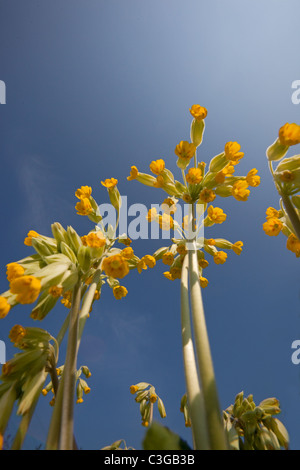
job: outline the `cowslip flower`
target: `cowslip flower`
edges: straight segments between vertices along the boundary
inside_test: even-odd
[[[200,277],[200,284],[202,288],[203,288],[207,287],[209,282],[205,277],[201,276]]]
[[[94,248],[99,248],[105,246],[106,242],[106,240],[102,232],[100,231],[96,231],[98,232],[90,232],[88,235],[81,237],[82,242],[84,246],[88,246]]]
[[[148,213],[146,217],[146,218],[148,221],[149,222],[155,221],[158,215],[157,213],[157,209],[155,207],[150,209],[149,209]]]
[[[203,258],[198,260],[198,264],[200,268],[205,269],[209,264],[209,262],[205,259]]]
[[[49,288],[48,292],[51,296],[55,298],[59,298],[62,295],[63,289],[62,287],[54,286],[53,286]]]
[[[136,268],[137,268],[138,273],[141,274],[142,270],[147,270],[147,266],[145,261],[144,258],[141,258],[137,264]]]
[[[192,203],[192,196],[191,198],[190,194],[186,193],[184,195],[183,193],[182,200],[186,203]]]
[[[278,174],[279,179],[283,182],[289,183],[290,182],[294,181],[296,178],[296,174],[288,170],[286,170]]]
[[[159,216],[159,222],[158,220],[159,225],[162,230],[169,230],[174,228],[174,221],[172,217],[168,214],[164,213],[164,214]]]
[[[163,274],[166,279],[174,281],[172,280],[175,280],[175,277],[174,279],[172,275],[169,271],[165,272]]]
[[[198,168],[190,168],[186,176],[186,181],[191,184],[199,184],[202,180],[202,171]]]
[[[175,148],[175,153],[178,157],[178,158],[182,160],[189,161],[194,155],[196,151],[196,146],[192,143],[190,143],[186,141],[180,141],[180,142]]]
[[[24,271],[25,271],[23,267],[17,263],[13,263],[15,262],[7,264],[7,273],[6,271],[8,281],[10,282],[14,279],[24,275]]]
[[[17,344],[23,339],[26,334],[26,329],[20,325],[15,325],[11,330],[9,334],[9,337],[11,341],[12,342],[16,344]]]
[[[178,244],[176,250],[179,255],[183,256],[187,254],[187,250],[185,245],[183,242],[182,244]]]
[[[127,180],[130,181],[131,181],[137,178],[139,174],[138,170],[136,166],[131,166],[130,176],[127,177]]]
[[[131,247],[127,247],[121,251],[121,256],[126,259],[130,259],[134,257],[134,252],[132,248]]]
[[[134,395],[139,389],[140,388],[136,385],[131,385],[130,388],[130,393]]]
[[[103,182],[102,180],[101,183],[101,184],[109,190],[113,189],[118,183],[118,180],[114,178],[109,178],[111,179],[107,179]]]
[[[75,196],[79,199],[89,198],[90,197],[92,192],[92,188],[88,186],[81,186],[81,188],[77,189],[75,193]]]
[[[197,104],[194,104],[189,110],[191,114],[195,119],[200,121],[206,118],[207,114],[207,109]]]
[[[9,312],[11,308],[11,307],[6,298],[2,296],[0,296],[0,319],[2,319],[6,317]]]
[[[154,268],[156,264],[156,262],[155,258],[151,255],[145,255],[143,258],[144,261],[147,267],[152,268]]]
[[[239,180],[235,182],[232,188],[232,194],[235,199],[239,201],[247,201],[248,197],[250,193],[250,190],[246,189],[248,188],[248,184],[247,181],[241,180]]]
[[[280,219],[273,217],[273,218],[266,219],[268,220],[263,224],[263,229],[266,234],[270,236],[278,236],[283,226],[282,221],[281,223]]]
[[[164,212],[170,215],[175,213],[177,209],[176,205],[176,201],[175,201],[171,198],[167,198],[163,201],[162,206],[162,208]]]
[[[41,236],[36,232],[32,230],[30,230],[27,235],[27,236],[24,240],[24,244],[27,246],[32,246],[32,238],[37,238]]]
[[[177,266],[172,266],[170,269],[170,273],[172,277],[172,279],[180,279],[181,277],[181,268]]]
[[[281,213],[277,210],[271,207],[269,207],[266,211],[266,217],[267,219],[272,218],[279,218],[280,214]]]
[[[235,254],[240,255],[242,251],[243,243],[242,241],[239,241],[235,242],[232,246],[232,250],[233,250]]]
[[[163,159],[159,159],[155,161],[152,161],[150,165],[150,170],[156,175],[160,175],[163,171],[165,168],[165,163]]]
[[[286,146],[290,146],[295,145],[300,143],[300,126],[294,123],[286,123],[286,124],[282,126],[279,130],[279,140],[282,145]]]
[[[171,266],[173,264],[174,260],[174,256],[172,252],[167,252],[163,254],[162,260],[163,264]]]
[[[209,206],[207,210],[207,216],[210,222],[217,224],[221,224],[222,223],[226,220],[227,216],[223,211],[222,209],[217,207]]]
[[[213,202],[216,197],[216,195],[213,190],[205,188],[205,189],[202,190],[199,196],[199,200],[202,202],[206,203]]]
[[[165,182],[163,177],[162,175],[158,175],[156,178],[155,182],[153,184],[154,187],[157,188],[161,188],[163,187]]]
[[[235,171],[235,167],[229,163],[228,165],[216,174],[215,179],[216,183],[221,184],[223,184],[225,181],[226,177],[228,177],[232,176]]]
[[[258,174],[257,176],[258,170],[254,168],[255,169],[250,170],[247,175],[246,178],[246,180],[249,185],[250,186],[255,187],[259,186],[260,182],[260,177]]]
[[[300,257],[300,241],[293,233],[289,235],[287,242],[287,249],[291,251],[296,254],[296,257]]]
[[[93,209],[89,199],[87,198],[83,198],[76,204],[75,208],[77,212],[78,215],[82,215],[84,216],[88,215],[93,212]]]
[[[128,290],[123,286],[115,286],[113,289],[113,294],[116,299],[119,300],[123,298],[128,294]]]
[[[218,264],[224,264],[226,261],[227,257],[227,253],[226,253],[223,251],[218,251],[218,252],[214,254],[214,258],[213,258],[215,263]]]
[[[101,291],[95,290],[94,296],[93,299],[95,300],[99,300],[101,295],[100,292]]]
[[[121,279],[126,276],[129,272],[129,269],[127,260],[120,255],[118,253],[117,255],[113,255],[108,257],[103,260],[102,265],[102,269],[105,273],[108,276]]]
[[[65,291],[63,294],[63,299],[61,299],[61,303],[67,308],[71,308],[72,292],[70,289],[69,291]]]
[[[29,304],[35,302],[39,295],[41,288],[41,281],[35,277],[28,275],[29,276],[24,276],[14,279],[10,284],[10,290],[12,293],[17,295],[16,299],[18,303],[25,304]]]
[[[243,159],[244,153],[240,152],[241,146],[236,142],[227,142],[225,145],[224,150],[226,159],[232,163],[233,164],[237,164],[242,157]]]

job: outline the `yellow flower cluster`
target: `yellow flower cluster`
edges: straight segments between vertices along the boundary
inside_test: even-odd
[[[286,248],[290,251],[294,253],[296,257],[300,257],[300,241],[295,234],[291,229],[291,225],[287,215],[284,211],[281,210],[279,211],[271,207],[269,207],[266,212],[266,221],[263,225],[263,229],[265,233],[269,236],[278,236],[281,231],[287,238]]]
[[[93,208],[91,202],[91,198],[92,188],[88,186],[82,186],[82,187],[76,190],[75,195],[79,200],[80,201],[76,204],[75,209],[77,210],[77,214],[85,216],[90,214],[93,212]]]
[[[285,123],[279,130],[278,137],[272,145],[267,149],[266,154],[269,161],[270,170],[273,177],[276,188],[281,198],[281,210],[278,211],[270,206],[266,212],[266,221],[263,225],[263,229],[268,236],[278,236],[281,231],[287,238],[287,242],[286,247],[298,257],[300,256],[300,159],[300,155],[296,155],[284,158],[290,147],[300,143],[300,125],[293,123]],[[279,162],[274,170],[273,166],[274,161]]]
[[[118,184],[118,180],[114,178],[110,178],[112,179],[107,179],[103,182],[102,180],[101,183],[101,184],[109,190],[111,190]]]
[[[205,125],[204,121],[207,116],[207,109],[197,104],[191,106],[190,111],[193,118],[190,135],[191,141],[181,140],[176,146],[174,151],[177,158],[177,165],[181,170],[183,182],[176,180],[173,174],[167,167],[164,159],[153,160],[150,165],[150,170],[156,177],[139,172],[136,166],[132,166],[130,175],[127,179],[131,181],[135,179],[143,184],[157,188],[162,188],[169,197],[163,201],[163,214],[158,214],[156,209],[152,208],[148,211],[147,218],[149,222],[156,221],[163,230],[173,229],[179,232],[181,237],[187,238],[188,216],[184,217],[180,226],[172,216],[177,209],[176,205],[179,200],[191,205],[200,204],[199,210],[207,211],[203,226],[208,227],[217,224],[221,224],[226,220],[227,216],[221,208],[210,205],[218,196],[223,197],[233,196],[237,201],[247,201],[250,194],[250,188],[260,186],[260,177],[256,168],[252,168],[245,176],[235,176],[236,167],[244,156],[241,146],[237,141],[227,141],[222,152],[211,159],[209,163],[197,162],[197,149],[202,142]],[[187,252],[185,244],[178,241],[170,247],[158,250],[153,256],[157,259],[161,259],[164,264],[171,268],[163,274],[166,278],[172,280],[180,278],[183,260]],[[214,264],[224,264],[227,259],[227,253],[222,249],[230,249],[238,255],[242,252],[243,242],[232,243],[226,240],[219,239],[213,244],[205,243],[204,249],[213,256]],[[205,288],[208,284],[208,280],[202,276],[202,270],[209,264],[205,259],[199,258],[200,284]],[[193,228],[195,234],[199,233],[200,228],[195,222]]]
[[[106,239],[101,231],[96,231],[98,232],[91,232],[87,235],[81,237],[82,242],[84,246],[88,246],[92,248],[100,248],[106,245]]]
[[[150,170],[156,177],[143,173],[139,172],[136,166],[131,167],[130,175],[127,179],[130,181],[135,179],[143,184],[154,187],[163,189],[169,196],[178,198],[187,203],[193,203],[197,202],[205,204],[213,201],[218,196],[225,197],[232,196],[238,201],[247,201],[250,194],[250,187],[257,187],[260,183],[260,179],[256,168],[251,169],[246,176],[234,176],[235,167],[245,155],[241,150],[241,146],[238,142],[230,141],[225,144],[223,152],[213,158],[205,171],[206,164],[203,162],[197,163],[196,150],[202,141],[202,137],[204,130],[204,120],[207,115],[207,110],[203,107],[199,105],[194,105],[189,109],[194,119],[191,128],[191,142],[182,139],[175,147],[175,154],[178,158],[177,165],[182,171],[183,175],[183,184],[179,181],[175,180],[174,176],[170,170],[166,168],[164,159],[153,160],[150,165]],[[190,164],[193,158],[194,166],[188,169],[185,175],[185,171]]]
[[[7,278],[10,284],[9,287],[9,296],[0,296],[0,318],[4,318],[9,312],[11,308],[15,303],[26,304],[30,304],[34,302],[38,297],[40,293],[41,289],[41,280],[31,275],[25,275],[25,269],[19,264],[14,262],[7,265]]]
[[[41,236],[36,232],[32,230],[28,232],[27,236],[24,241],[24,244],[27,246],[32,246],[32,240],[33,238],[37,238]]]

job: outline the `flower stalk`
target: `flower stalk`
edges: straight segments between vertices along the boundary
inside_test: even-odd
[[[198,373],[196,363],[192,335],[190,317],[188,281],[188,256],[185,256],[182,269],[181,282],[181,325],[182,335],[183,357],[186,385],[188,401],[189,405],[194,446],[195,450],[209,450],[209,443],[207,429],[204,406],[203,395],[200,386]]]
[[[62,408],[61,421],[60,450],[72,450],[73,448],[74,409],[74,397],[76,377],[77,353],[77,344],[78,334],[79,316],[81,296],[81,282],[79,281],[74,288],[70,318],[68,341],[64,373]]]
[[[192,319],[194,330],[197,360],[202,385],[206,419],[207,423],[210,446],[211,450],[227,450],[228,448],[221,416],[221,412],[218,395],[216,382],[205,318],[199,276],[197,253],[194,239],[188,244],[190,245],[188,253],[189,265],[189,275]],[[191,205],[190,216],[194,224],[194,205]]]

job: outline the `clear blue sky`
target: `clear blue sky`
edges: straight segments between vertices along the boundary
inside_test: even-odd
[[[227,141],[239,141],[246,156],[238,168],[242,175],[255,166],[263,181],[245,204],[228,198],[215,201],[228,215],[226,223],[209,230],[209,236],[244,241],[244,249],[240,258],[230,252],[226,264],[217,267],[212,262],[205,272],[211,283],[204,292],[205,308],[222,408],[229,406],[238,392],[253,393],[255,402],[274,395],[280,400],[283,412],[281,418],[290,433],[292,448],[299,449],[300,384],[298,367],[291,363],[291,343],[300,337],[300,318],[299,259],[285,249],[285,237],[267,237],[262,230],[266,207],[278,205],[278,197],[268,171],[265,150],[275,139],[280,126],[286,122],[300,122],[300,105],[291,104],[292,82],[300,78],[299,61],[299,26],[300,4],[295,0],[207,1],[151,0],[90,0],[0,1],[0,80],[5,81],[7,89],[6,105],[0,106],[1,203],[2,239],[0,292],[7,290],[5,265],[31,253],[22,241],[30,229],[50,236],[50,224],[56,221],[72,226],[85,235],[93,226],[87,219],[76,215],[74,191],[82,185],[91,185],[97,202],[107,202],[107,196],[99,181],[112,177],[118,178],[120,193],[128,196],[129,203],[160,203],[164,194],[126,180],[131,164],[146,172],[152,159],[164,158],[169,168],[176,171],[174,149],[179,140],[188,140],[191,118],[187,109],[197,102],[208,109],[205,135],[199,158],[207,161],[222,150]],[[167,416],[165,424],[191,443],[190,430],[185,428],[179,408],[181,397],[185,391],[180,334],[179,283],[168,281],[161,276],[165,268],[161,265],[140,275],[136,271],[123,280],[130,294],[120,302],[115,300],[110,289],[104,291],[88,322],[78,364],[88,364],[93,374],[89,382],[92,390],[82,405],[76,407],[76,438],[83,449],[98,449],[123,437],[129,445],[140,449],[145,429],[141,426],[138,408],[129,392],[129,385],[141,381],[151,382],[166,404]],[[26,442],[27,449],[44,443],[51,410],[48,397],[41,399]],[[0,338],[5,341],[13,324],[36,325],[29,317],[30,308],[17,306],[0,325]],[[67,312],[61,305],[40,325],[56,335]],[[135,243],[136,254],[152,253],[160,243],[143,240]],[[17,352],[7,343],[8,357]],[[14,421],[10,427],[11,434],[17,429]]]

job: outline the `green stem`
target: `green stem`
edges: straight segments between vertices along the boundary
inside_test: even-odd
[[[76,379],[77,353],[78,326],[79,322],[79,315],[81,296],[81,282],[79,281],[75,286],[73,292],[72,305],[70,315],[68,342],[65,364],[63,375],[64,379],[63,386],[62,411],[61,418],[60,447],[60,450],[72,450],[73,448],[74,411],[74,395]]]
[[[183,169],[180,171],[182,171],[182,175],[184,184],[187,188],[187,183],[185,173]]]
[[[197,253],[194,239],[189,245],[188,258],[189,256],[189,269],[190,291],[192,315],[198,365],[203,392],[207,424],[210,443],[211,450],[227,450],[228,448],[223,424],[216,383],[207,329],[203,305],[199,274]],[[189,216],[194,220],[194,205]]]
[[[300,241],[300,221],[296,211],[288,195],[281,194],[283,203],[294,230],[297,237]]]
[[[59,445],[60,433],[61,424],[62,406],[63,392],[64,374],[63,374],[59,383],[57,394],[55,398],[55,403],[50,424],[48,432],[47,440],[46,445],[46,450],[57,450]]]
[[[87,320],[94,297],[95,292],[100,279],[101,270],[97,269],[94,274],[92,282],[90,285],[89,289],[84,299],[82,307],[80,311],[79,318],[79,329],[77,343],[77,354],[79,348],[83,331],[86,321]]]
[[[183,357],[187,394],[190,413],[194,445],[195,450],[209,450],[209,445],[205,415],[203,396],[201,391],[195,358],[194,348],[192,338],[189,303],[188,280],[188,256],[186,256],[183,263],[181,281],[181,325],[182,335]]]

